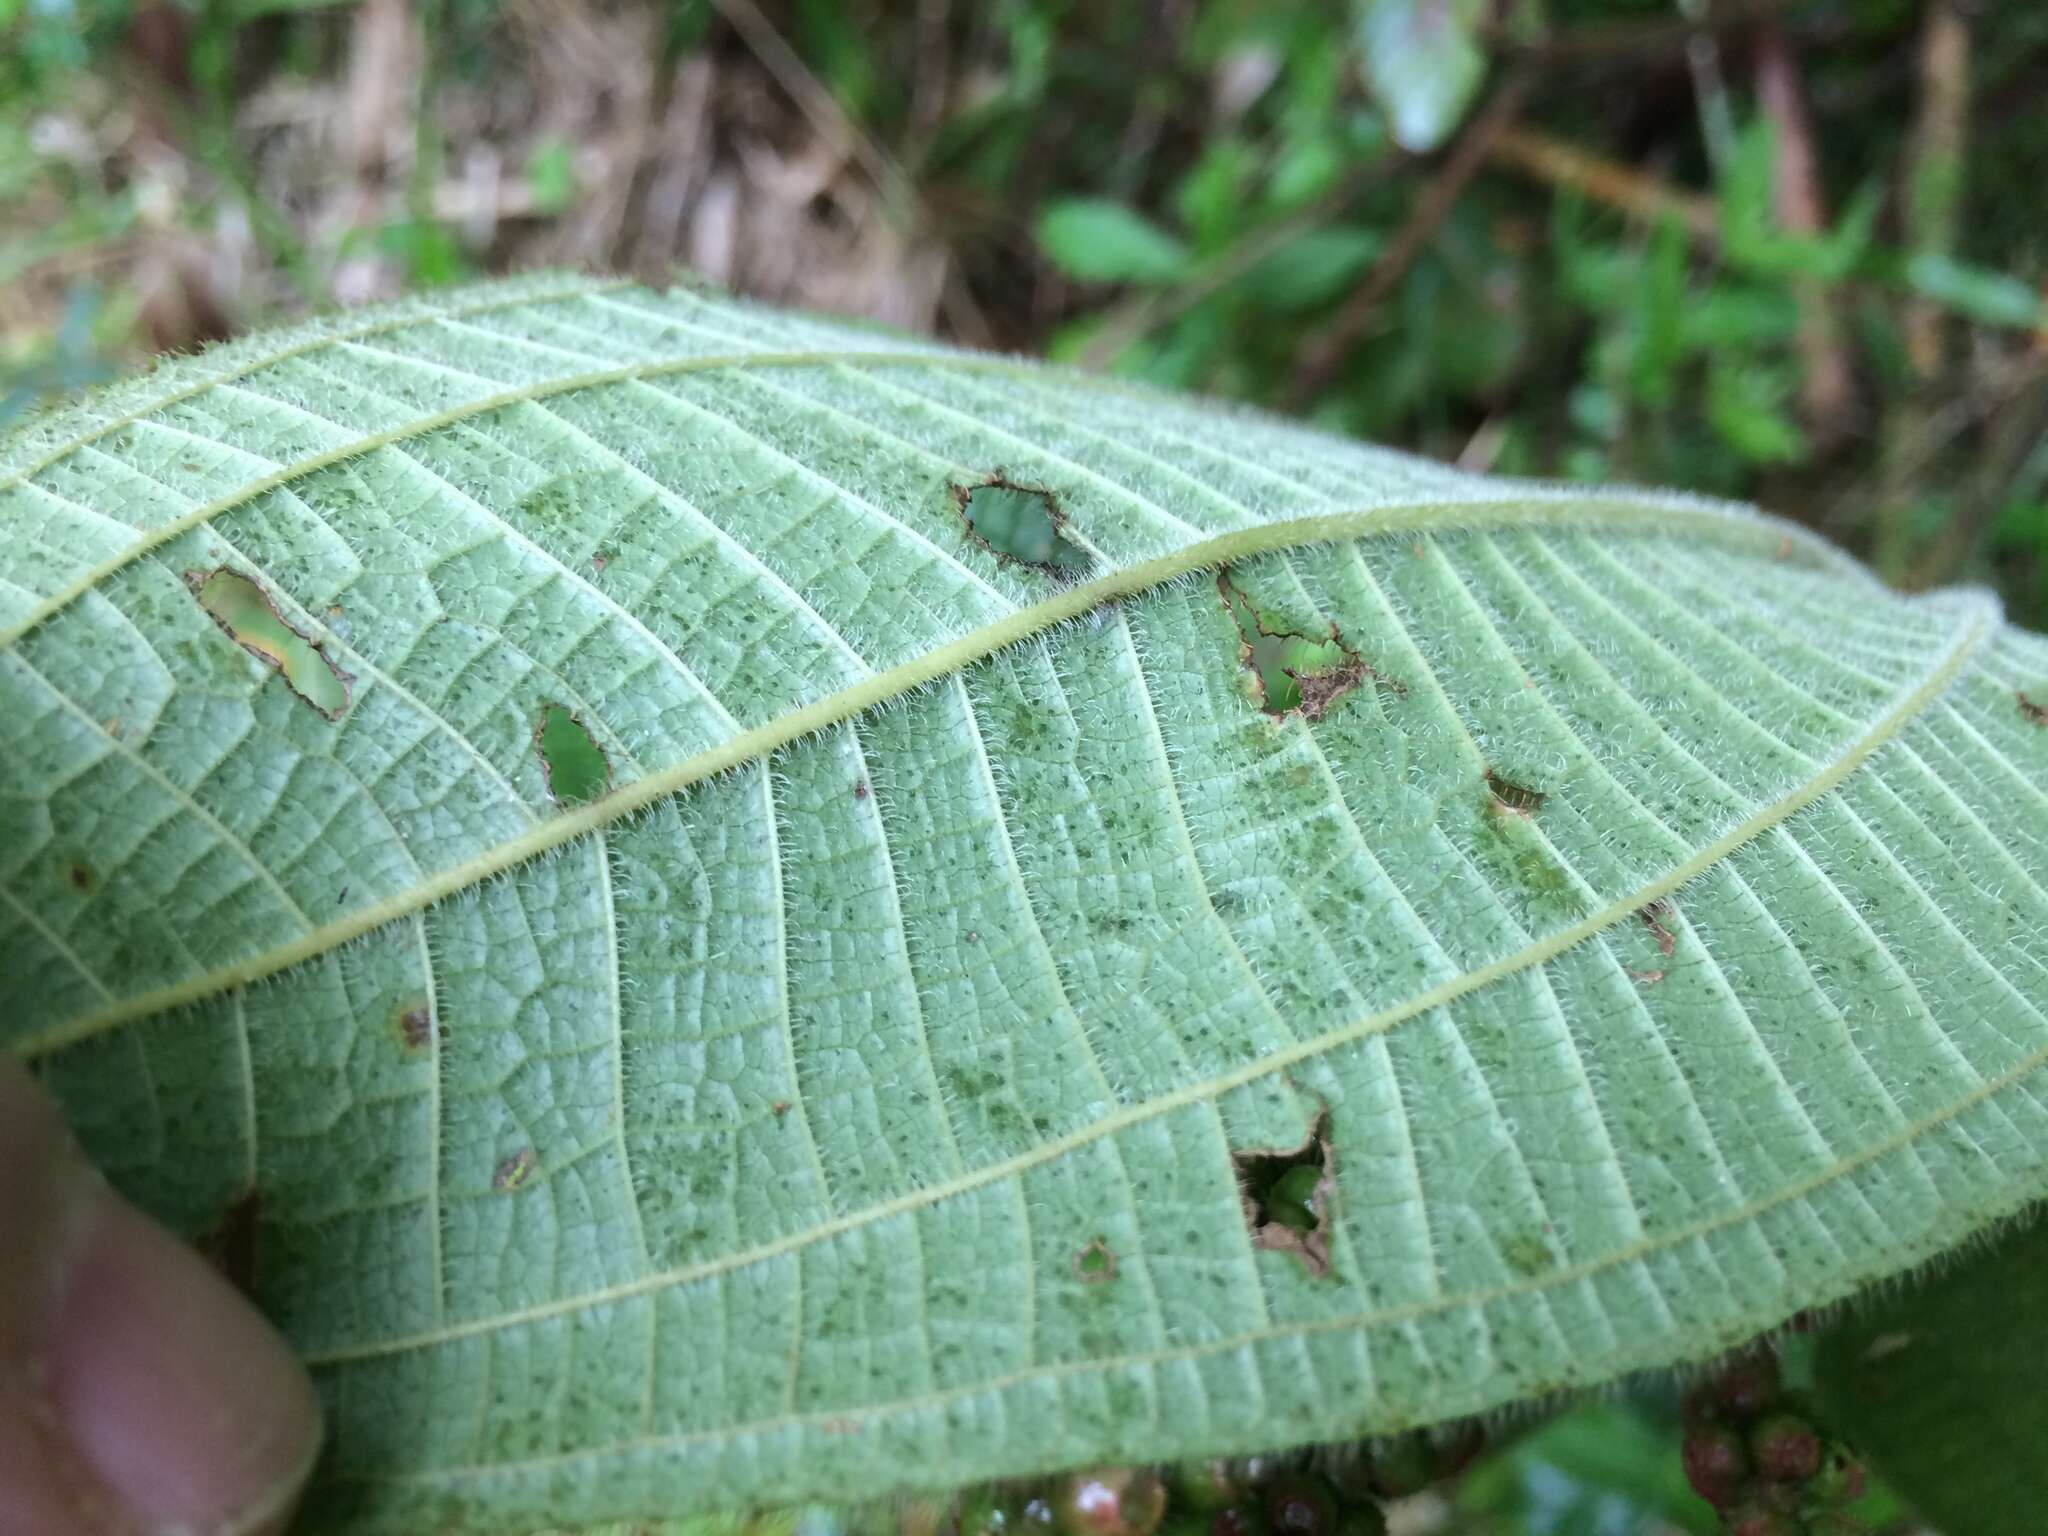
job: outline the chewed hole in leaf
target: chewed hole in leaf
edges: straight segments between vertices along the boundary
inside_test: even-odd
[[[1328,1110],[1321,1111],[1302,1144],[1291,1149],[1252,1149],[1233,1152],[1232,1159],[1245,1221],[1255,1247],[1293,1253],[1312,1275],[1327,1274],[1329,1267],[1327,1218],[1334,1187]]]
[[[566,708],[553,702],[544,707],[535,731],[535,742],[551,798],[560,806],[580,805],[601,797],[611,785],[608,759],[587,728]]]
[[[1084,575],[1094,563],[1086,550],[1065,535],[1066,519],[1050,491],[997,478],[977,486],[952,486],[952,492],[970,536],[999,557],[1070,579]]]
[[[348,705],[353,677],[336,667],[312,641],[284,620],[260,585],[241,575],[223,568],[207,572],[186,572],[185,579],[199,603],[217,625],[237,643],[280,674],[298,697],[330,720],[339,718]]]
[[[1227,570],[1217,574],[1218,592],[1238,631],[1240,661],[1245,671],[1248,690],[1264,712],[1277,718],[1297,715],[1310,720],[1319,719],[1336,701],[1374,673],[1356,651],[1346,646],[1334,624],[1323,637],[1269,628],[1247,595],[1231,582]]]
[[[1107,1283],[1115,1278],[1117,1267],[1116,1255],[1104,1239],[1097,1238],[1074,1252],[1072,1259],[1072,1269],[1075,1277],[1083,1284],[1090,1285]]]
[[[1497,812],[1523,816],[1533,816],[1542,806],[1547,798],[1547,793],[1513,781],[1489,768],[1485,775],[1485,783],[1493,807]]]

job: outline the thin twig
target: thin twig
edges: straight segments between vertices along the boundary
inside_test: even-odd
[[[1297,409],[1325,388],[1366,333],[1378,309],[1432,239],[1499,136],[1512,125],[1540,71],[1532,61],[1518,63],[1479,114],[1467,126],[1456,145],[1417,200],[1409,216],[1362,283],[1332,317],[1330,323],[1299,360],[1288,390],[1288,402]]]
[[[1593,154],[1565,140],[1531,129],[1509,126],[1489,145],[1489,157],[1497,164],[1517,170],[1541,182],[1569,190],[1649,224],[1670,220],[1677,222],[1697,243],[1710,247],[1719,240],[1719,217],[1711,198],[1674,187],[1643,172]]]
[[[1942,257],[1954,249],[1958,227],[1968,106],[1969,26],[1955,0],[1928,0],[1918,62],[1919,96],[1903,165],[1903,228],[1910,257]],[[1927,297],[1915,296],[1905,306],[1903,329],[1912,382],[1886,413],[1879,497],[1873,531],[1873,556],[1880,574],[1891,580],[1903,580],[1915,563],[1919,460],[1913,446],[1927,434],[1933,393],[1945,368],[1947,328],[1941,307]]]
[[[1715,32],[1701,29],[1688,38],[1685,51],[1688,68],[1692,76],[1702,135],[1709,161],[1718,179],[1726,174],[1734,159],[1737,139],[1734,117],[1720,63],[1720,50]],[[1709,14],[1704,0],[1677,0],[1678,6],[1688,19],[1696,21]]]
[[[1760,35],[1755,64],[1758,106],[1773,126],[1773,206],[1778,225],[1792,236],[1816,237],[1826,233],[1827,219],[1808,112],[1795,56],[1781,29],[1768,25]],[[1791,285],[1798,313],[1796,341],[1801,360],[1802,412],[1811,431],[1823,442],[1836,441],[1845,429],[1853,398],[1850,371],[1828,285],[1814,277],[1796,278]]]

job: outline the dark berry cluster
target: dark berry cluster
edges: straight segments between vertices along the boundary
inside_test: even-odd
[[[1385,1536],[1381,1502],[1406,1496],[1461,1472],[1480,1451],[1485,1439],[1476,1423],[1283,1455],[1190,1462],[1162,1473],[1148,1469],[1096,1469],[1033,1484],[988,1488],[961,1496],[951,1531],[943,1524],[908,1536]]]
[[[1776,1357],[1766,1349],[1739,1357],[1683,1399],[1683,1463],[1690,1485],[1720,1513],[1728,1536],[1862,1536],[1866,1528],[1845,1510],[1864,1492],[1864,1469],[1844,1445],[1825,1439],[1781,1380]]]

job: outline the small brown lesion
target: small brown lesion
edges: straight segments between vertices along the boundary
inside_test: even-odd
[[[1660,954],[1670,957],[1675,951],[1675,936],[1665,921],[1674,915],[1674,908],[1668,900],[1660,898],[1638,910],[1637,916],[1653,936]]]
[[[1489,799],[1489,808],[1496,814],[1533,818],[1548,798],[1548,792],[1513,781],[1492,768],[1488,768],[1483,777]]]
[[[1115,1279],[1117,1271],[1117,1256],[1103,1238],[1098,1237],[1072,1253],[1070,1264],[1074,1277],[1083,1285],[1105,1284]]]
[[[493,1191],[501,1193],[515,1193],[530,1183],[538,1167],[537,1154],[532,1146],[526,1146],[500,1160],[494,1169],[491,1185]]]
[[[2037,727],[2048,729],[2048,706],[2034,701],[2023,691],[2018,691],[2015,696],[2022,716]]]
[[[64,871],[64,879],[70,888],[81,895],[90,894],[98,885],[98,877],[92,867],[80,858],[67,861]]]
[[[1321,1276],[1330,1273],[1329,1231],[1335,1195],[1334,1152],[1329,1139],[1330,1111],[1321,1109],[1300,1145],[1290,1148],[1262,1148],[1233,1151],[1231,1155],[1244,1220],[1254,1248],[1293,1254],[1310,1275]]]
[[[430,1001],[423,997],[414,997],[401,1002],[394,1011],[392,1022],[393,1032],[402,1050],[409,1055],[416,1055],[429,1049],[439,1039]]]

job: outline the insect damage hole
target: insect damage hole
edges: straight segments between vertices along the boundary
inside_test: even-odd
[[[303,701],[330,720],[338,719],[348,706],[353,676],[338,669],[316,644],[286,621],[262,587],[248,578],[222,567],[209,572],[187,571],[183,578],[202,608],[231,639],[283,677],[289,687]]]
[[[1329,1272],[1328,1219],[1334,1194],[1334,1161],[1329,1139],[1329,1111],[1321,1110],[1301,1145],[1290,1149],[1250,1149],[1231,1153],[1244,1219],[1255,1248],[1295,1254],[1309,1274],[1319,1276]]]
[[[1071,1268],[1076,1279],[1083,1285],[1098,1285],[1114,1280],[1117,1272],[1117,1257],[1104,1239],[1098,1237],[1074,1252],[1071,1258]]]
[[[551,799],[559,806],[567,807],[586,803],[602,796],[611,786],[608,760],[590,732],[572,712],[558,703],[544,705],[533,736]]]
[[[1094,560],[1067,532],[1068,519],[1049,490],[1019,484],[998,475],[979,485],[949,487],[970,537],[1003,560],[1026,565],[1062,579],[1078,579],[1091,569]]]
[[[1264,713],[1277,718],[1296,716],[1309,720],[1319,719],[1337,700],[1377,673],[1346,645],[1334,623],[1324,639],[1289,631],[1269,629],[1247,595],[1230,581],[1227,568],[1217,573],[1217,591],[1239,634],[1239,661],[1244,670],[1248,692]]]
[[[1489,768],[1484,776],[1490,807],[1495,813],[1530,818],[1540,809],[1548,797],[1547,793],[1515,782]]]

